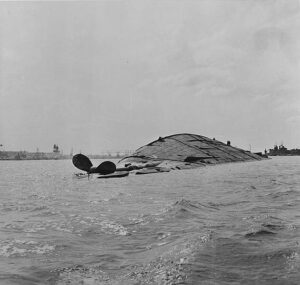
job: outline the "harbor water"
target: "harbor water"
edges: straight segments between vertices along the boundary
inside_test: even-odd
[[[77,179],[71,175],[77,171],[70,160],[34,161],[0,161],[0,284],[108,284],[270,284],[299,284],[300,272],[300,157],[275,157],[269,160],[241,163],[234,163],[163,173],[144,175],[131,175],[127,177],[103,180],[96,177]]]

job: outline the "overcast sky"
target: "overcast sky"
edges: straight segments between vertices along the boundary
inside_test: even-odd
[[[72,146],[75,152],[81,150],[85,153],[100,153],[107,150],[135,149],[159,137],[176,133],[187,132],[203,135],[223,141],[231,140],[233,145],[246,149],[261,150],[282,142],[288,147],[300,147],[300,2],[296,0],[268,1],[213,1],[152,1],[53,2],[0,3],[0,142],[6,150],[30,150],[51,151],[53,144],[57,144],[68,154]]]

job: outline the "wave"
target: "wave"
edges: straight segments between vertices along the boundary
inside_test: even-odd
[[[263,229],[249,233],[245,234],[245,237],[257,237],[264,236],[273,235],[277,234],[275,232]]]
[[[121,224],[115,221],[109,219],[105,217],[84,217],[75,215],[77,216],[66,216],[66,219],[62,220],[51,219],[43,221],[33,222],[25,222],[20,224],[15,222],[11,223],[8,223],[3,226],[3,229],[10,232],[35,233],[45,232],[49,230],[60,232],[73,233],[79,235],[79,236],[93,233],[96,234],[103,233],[111,235],[119,235],[124,236],[130,234],[127,228]],[[52,216],[56,214],[54,212]],[[50,215],[47,216],[50,217]]]
[[[246,218],[245,218],[250,225],[251,229],[251,231],[243,235],[247,238],[264,237],[275,235],[281,233],[285,235],[289,232],[293,231],[297,229],[296,225],[292,224],[288,221],[282,219],[278,217],[267,215],[259,215],[255,216],[250,216]]]
[[[41,255],[50,253],[54,251],[55,250],[55,246],[47,243],[35,242],[37,241],[19,240],[14,239],[12,240],[8,240],[0,241],[0,256],[6,257],[10,257],[25,256],[34,254]]]
[[[100,269],[100,266],[91,266],[89,267],[81,265],[74,265],[70,267],[58,268],[52,271],[53,274],[54,272],[55,277],[53,277],[54,284],[85,284],[85,281],[88,281],[89,284],[103,284],[104,281],[106,285],[107,283],[110,279],[107,273],[106,273]]]
[[[66,268],[59,268],[55,270],[58,273],[57,278],[58,284],[80,284],[87,280],[93,284],[114,284],[116,285],[131,284],[185,284],[188,279],[190,263],[192,261],[194,253],[201,247],[211,239],[211,233],[208,232],[204,234],[182,239],[176,243],[169,246],[164,250],[160,249],[149,249],[146,256],[144,256],[143,261],[137,264],[126,264],[122,266],[115,271],[106,272],[102,271],[103,268],[100,263],[89,266],[90,265],[76,265]]]
[[[252,230],[244,235],[246,238],[265,237],[275,235],[281,231],[287,230],[289,228],[289,224],[287,222],[280,218],[274,216],[266,215],[258,215],[254,216],[250,216],[246,218],[250,223],[251,229]]]
[[[186,200],[187,199],[183,199],[179,201],[178,201],[173,205],[176,206],[180,206],[187,209],[208,209],[219,210],[219,209],[216,205],[212,204],[202,204],[198,202],[194,201]]]
[[[125,236],[130,234],[126,227],[119,223],[115,221],[109,219],[104,216],[100,217],[89,217],[75,216],[74,218],[69,221],[66,225],[66,227],[71,229],[73,233],[80,234],[78,235],[86,234],[95,233],[93,234],[103,233],[108,234]]]
[[[168,220],[176,218],[183,218],[187,219],[193,217],[200,217],[205,215],[209,215],[212,211],[215,212],[219,210],[217,206],[211,203],[203,204],[195,201],[191,201],[186,199],[182,199],[168,205],[160,211],[153,214],[144,214],[129,218],[130,222],[125,226],[132,227],[136,227],[143,226],[154,223],[160,222],[164,223]]]
[[[216,203],[210,202],[209,205],[216,207],[218,210],[221,207],[233,206],[241,204],[247,204],[250,202],[248,201],[245,200],[241,201],[237,201],[225,203]]]
[[[281,230],[285,228],[284,225],[280,224],[279,224],[263,223],[262,225],[263,227],[268,229],[271,230],[276,231]]]
[[[4,212],[11,212],[9,211],[18,212],[41,212],[46,210],[50,210],[50,208],[46,205],[39,205],[31,203],[19,202],[20,203],[4,203],[0,205],[0,210]]]
[[[255,243],[252,241],[246,241],[234,238],[227,238],[219,237],[214,239],[212,244],[195,253],[195,259],[191,261],[191,272],[188,284],[214,284],[272,284],[271,280],[277,280],[276,284],[286,284],[287,280],[291,281],[292,277],[298,275],[295,279],[299,280],[299,250],[298,246],[293,246],[281,244],[276,250],[273,246],[261,246],[263,243]],[[270,235],[265,231],[258,231],[256,235]],[[297,283],[289,282],[289,284],[299,284]],[[266,270],[268,275],[266,277]],[[267,282],[268,278],[270,282]]]
[[[280,191],[272,193],[267,194],[266,196],[270,196],[270,197],[275,199],[278,198],[286,196],[295,196],[296,199],[298,196],[298,191],[296,190],[292,190],[291,189],[284,191]]]

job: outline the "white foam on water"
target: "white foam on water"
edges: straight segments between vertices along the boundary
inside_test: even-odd
[[[288,256],[287,256],[286,260],[286,264],[287,272],[290,273],[294,271],[295,271],[299,272],[300,268],[300,256],[298,252],[294,251],[293,253]]]
[[[102,227],[104,229],[110,233],[116,234],[118,235],[125,236],[129,234],[128,230],[123,226],[114,222],[110,221],[107,220],[107,221],[104,220],[99,223]]]
[[[8,240],[0,241],[0,256],[7,257],[15,257],[19,256],[23,257],[29,255],[36,254],[41,255],[49,253],[54,251],[55,250],[55,246],[47,243],[39,243],[35,241],[29,240],[20,240],[15,239],[11,240]]]

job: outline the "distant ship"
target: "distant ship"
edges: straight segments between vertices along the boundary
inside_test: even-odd
[[[58,145],[54,144],[52,152],[40,152],[37,148],[37,152],[17,151],[0,151],[0,160],[54,160],[65,159],[69,159],[72,157],[69,155],[63,155],[58,146]]]
[[[283,144],[279,145],[275,145],[273,149],[269,149],[269,151],[268,155],[271,156],[296,156],[300,155],[300,149],[292,149],[290,150],[286,148]]]

